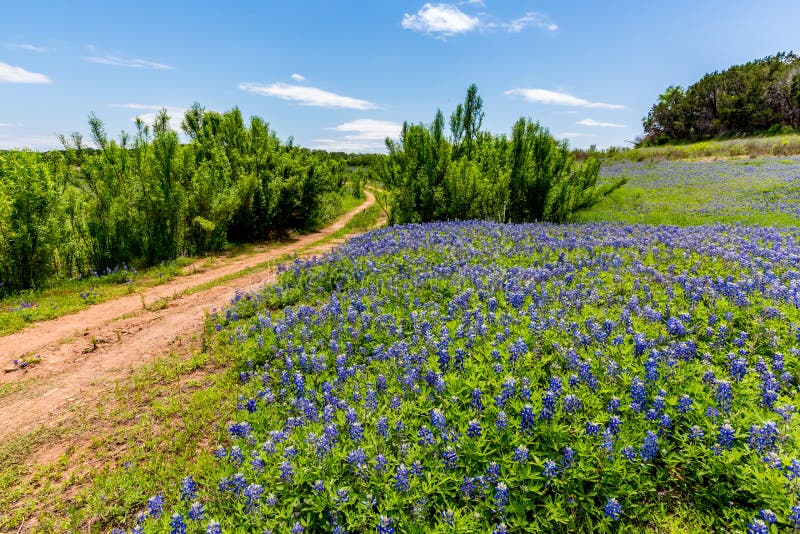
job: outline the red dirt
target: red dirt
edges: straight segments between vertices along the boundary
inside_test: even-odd
[[[33,378],[17,391],[0,398],[0,442],[43,425],[52,427],[68,416],[71,408],[92,403],[107,388],[139,366],[172,350],[182,352],[190,350],[197,344],[206,312],[229,305],[236,289],[251,290],[275,280],[276,271],[272,268],[228,281],[218,286],[189,295],[179,295],[186,290],[290,253],[295,253],[341,228],[355,215],[375,203],[375,197],[368,191],[366,202],[322,230],[264,252],[232,260],[198,273],[180,277],[170,282],[148,289],[143,295],[148,307],[160,299],[167,299],[168,306],[150,311],[144,308],[140,294],[122,297],[92,306],[82,311],[33,325],[18,333],[0,337],[0,362],[7,361],[24,353],[40,355],[42,361],[24,370],[0,374],[0,385],[28,378]],[[336,245],[335,241],[309,249],[305,255],[326,253]]]

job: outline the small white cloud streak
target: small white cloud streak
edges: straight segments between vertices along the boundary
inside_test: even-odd
[[[181,127],[181,123],[187,108],[167,106],[148,105],[136,104],[125,104],[121,105],[116,105],[112,106],[129,109],[154,110],[148,113],[143,113],[129,119],[134,123],[137,118],[141,119],[145,124],[152,127],[158,114],[162,109],[166,109],[169,119],[168,124],[171,129],[179,133],[182,131]]]
[[[0,122],[0,127],[6,128],[10,128],[23,127],[24,125],[25,124],[17,122],[11,123],[13,122]]]
[[[576,124],[584,126],[592,127],[611,128],[625,128],[628,126],[621,124],[617,123],[596,121],[596,120],[589,118],[579,120]]]
[[[341,139],[312,139],[312,146],[313,149],[335,152],[362,153],[371,153],[386,152],[386,147],[384,142],[375,140],[371,141],[364,141]]]
[[[99,56],[91,56],[86,58],[86,61],[99,64],[131,68],[160,70],[172,70],[175,68],[166,64],[160,63],[138,58],[126,58],[109,54]]]
[[[585,133],[563,132],[565,133],[559,133],[554,137],[561,138],[569,139],[578,138],[588,138],[597,137],[597,134]]]
[[[338,125],[326,130],[348,133],[338,138],[312,139],[313,148],[332,151],[371,153],[386,151],[385,138],[399,138],[402,128],[402,124],[393,122],[371,119],[360,119]]]
[[[50,50],[49,48],[37,46],[31,44],[25,43],[21,43],[19,44],[12,44],[8,46],[12,46],[11,47],[27,51],[40,53],[47,52]]]
[[[10,65],[0,61],[0,83],[13,83],[36,84],[52,84],[52,80],[46,75],[29,71],[23,68]]]
[[[341,95],[313,87],[293,85],[278,82],[272,84],[264,85],[252,83],[240,83],[238,89],[254,94],[273,97],[297,103],[304,106],[331,108],[339,108],[361,110],[379,109],[378,105],[369,101]]]
[[[127,103],[123,104],[109,104],[109,107],[126,109],[141,110],[148,110],[157,111],[163,108],[172,109],[181,109],[172,107],[160,105],[143,104],[131,103]]]
[[[531,88],[516,88],[505,91],[505,94],[509,96],[518,96],[528,102],[540,104],[603,109],[625,109],[623,105],[598,102],[594,102],[565,93],[556,92],[543,89]]]
[[[327,129],[342,132],[349,132],[352,134],[343,136],[343,139],[352,140],[383,140],[388,137],[391,138],[399,138],[403,126],[399,123],[370,119],[361,119],[342,124],[332,128]]]
[[[480,18],[468,15],[452,4],[435,4],[427,3],[415,14],[404,14],[401,25],[404,29],[443,36],[450,36],[475,30],[480,24]]]
[[[292,79],[299,82],[305,81],[306,78],[302,75],[298,73],[293,73],[291,76]]]
[[[558,25],[551,23],[545,15],[535,12],[527,12],[524,16],[502,25],[509,33],[519,33],[529,27],[533,27],[550,31],[555,31],[559,29]]]

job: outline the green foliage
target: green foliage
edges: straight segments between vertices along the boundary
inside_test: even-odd
[[[792,53],[779,54],[732,67],[724,71],[708,74],[685,90],[677,86],[670,86],[658,99],[643,122],[645,132],[644,145],[657,145],[669,142],[694,140],[761,132],[788,133],[800,127],[800,57]]]
[[[480,131],[484,116],[482,100],[474,84],[468,89],[465,102],[457,106],[449,121],[450,138],[444,136],[444,115],[438,111],[431,125],[403,125],[400,142],[388,141],[389,157],[380,163],[380,173],[385,185],[393,191],[389,222],[396,223],[423,222],[452,219],[485,219],[517,222],[543,220],[559,222],[570,220],[576,212],[594,204],[609,192],[624,184],[624,179],[603,188],[596,187],[599,166],[594,158],[581,165],[576,164],[565,142],[557,142],[544,127],[528,119],[520,119],[514,126],[511,139]]]
[[[60,258],[54,257],[61,232],[58,216],[60,208],[59,188],[48,165],[32,153],[7,153],[0,161],[0,293],[13,288],[39,286],[47,275],[55,268]]]
[[[90,138],[96,149],[87,148],[80,133],[60,137],[66,150],[50,154],[8,153],[0,159],[0,292],[36,287],[52,273],[68,277],[131,263],[148,266],[185,255],[197,255],[219,250],[231,242],[262,241],[294,229],[312,229],[330,210],[320,202],[327,193],[339,193],[348,175],[343,157],[306,150],[282,143],[264,120],[254,116],[247,125],[238,108],[222,113],[206,111],[196,103],[185,115],[182,126],[190,142],[183,146],[177,133],[169,128],[168,114],[162,109],[151,127],[138,120],[134,135],[123,133],[118,140],[109,138],[101,120],[92,114],[89,120]],[[360,194],[361,180],[354,184],[353,195]]]

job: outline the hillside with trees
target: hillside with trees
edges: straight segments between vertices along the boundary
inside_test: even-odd
[[[791,52],[783,53],[731,67],[723,71],[707,74],[697,82],[685,89],[679,86],[670,86],[658,98],[643,121],[645,135],[640,145],[652,145],[745,135],[786,133],[800,128],[800,57]]]

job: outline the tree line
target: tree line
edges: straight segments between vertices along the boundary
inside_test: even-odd
[[[639,144],[651,145],[707,139],[717,137],[769,133],[782,133],[800,129],[800,57],[791,52],[778,54],[706,75],[685,90],[679,86],[670,86],[658,98],[643,121],[645,135]]]
[[[313,228],[326,209],[326,196],[342,191],[350,173],[345,159],[281,142],[263,119],[254,116],[247,124],[237,108],[222,113],[206,110],[196,104],[183,116],[182,128],[189,141],[182,144],[177,132],[170,129],[166,110],[159,113],[151,128],[138,119],[134,134],[122,133],[118,139],[109,138],[101,120],[92,114],[89,124],[91,148],[79,133],[61,137],[65,150],[40,154],[25,151],[0,153],[0,293],[40,286],[50,275],[71,276],[126,264],[151,265],[183,255],[196,255],[222,249],[227,243],[263,240],[290,230]]]
[[[510,137],[481,130],[484,118],[483,103],[476,86],[472,85],[468,89],[464,102],[458,105],[446,123],[442,112],[438,110],[431,124],[403,124],[399,141],[387,140],[389,156],[380,162],[379,174],[391,193],[390,223],[406,223],[453,219],[484,219],[507,222],[546,221],[561,222],[570,220],[575,213],[592,205],[623,184],[624,179],[602,186],[597,186],[599,163],[594,157],[580,163],[576,162],[565,141],[557,141],[548,130],[530,119],[521,118],[514,124]]]

